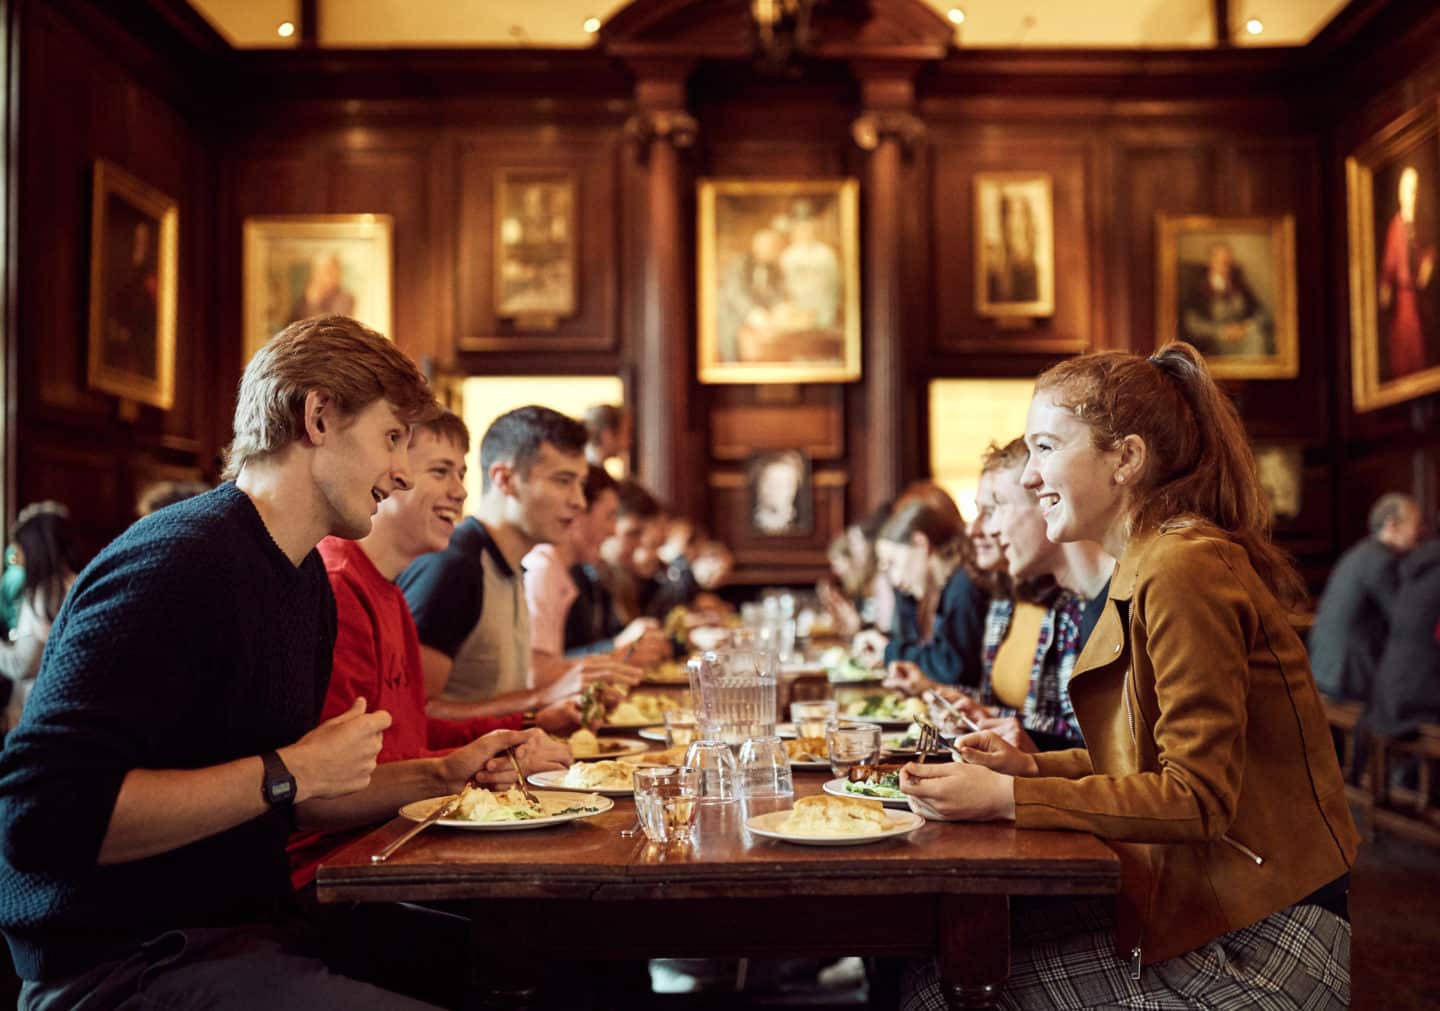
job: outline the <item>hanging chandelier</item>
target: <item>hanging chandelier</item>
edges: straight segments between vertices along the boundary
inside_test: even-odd
[[[826,0],[750,0],[750,12],[754,27],[755,44],[760,67],[770,73],[783,73],[792,70],[795,59],[806,54],[814,43],[811,19],[814,10]]]

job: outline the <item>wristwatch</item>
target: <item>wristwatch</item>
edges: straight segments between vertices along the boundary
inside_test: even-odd
[[[296,781],[276,751],[270,751],[261,756],[263,767],[262,796],[269,805],[292,805],[296,794]]]

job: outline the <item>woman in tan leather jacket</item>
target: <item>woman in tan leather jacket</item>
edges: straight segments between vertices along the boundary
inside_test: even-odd
[[[1303,646],[1289,624],[1285,607],[1303,601],[1303,585],[1289,561],[1268,540],[1269,515],[1241,422],[1192,347],[1174,342],[1149,359],[1116,352],[1069,360],[1041,375],[1028,417],[1025,485],[1036,491],[1052,541],[1097,540],[1118,560],[1104,614],[1076,665],[1069,688],[1086,747],[1047,754],[1021,754],[989,731],[961,739],[966,764],[907,766],[901,786],[926,816],[960,820],[1014,819],[1018,827],[1089,831],[1110,843],[1122,860],[1119,897],[1016,912],[1012,971],[1003,1000],[1006,1007],[1348,1007],[1349,998],[1348,872],[1358,846],[1341,775]],[[932,966],[912,978],[906,1008],[945,1007]]]

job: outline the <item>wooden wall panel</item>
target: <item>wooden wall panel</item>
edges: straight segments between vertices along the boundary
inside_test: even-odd
[[[934,337],[937,349],[942,352],[1073,353],[1083,350],[1091,341],[1093,278],[1090,217],[1087,201],[1091,154],[1087,140],[1072,140],[1060,132],[997,137],[993,128],[977,132],[946,131],[932,139],[930,158],[930,239],[933,246]],[[978,172],[1043,172],[1052,178],[1054,240],[1055,314],[1045,319],[1002,321],[976,314],[975,264],[976,260],[975,177]]]
[[[458,181],[458,233],[455,237],[457,346],[462,350],[493,351],[612,351],[616,348],[618,206],[617,177],[618,135],[612,132],[598,134],[575,132],[557,135],[547,131],[548,143],[537,137],[478,138],[464,142],[457,153],[456,174]],[[551,331],[522,329],[514,319],[497,319],[494,308],[494,289],[497,180],[502,169],[563,169],[572,173],[577,185],[577,256],[578,312]]]

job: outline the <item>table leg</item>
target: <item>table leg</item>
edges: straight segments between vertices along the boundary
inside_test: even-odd
[[[996,996],[1009,973],[1010,940],[1009,899],[1003,895],[946,895],[940,900],[940,934],[937,958],[942,992],[953,1009],[986,1009],[995,1007]]]

